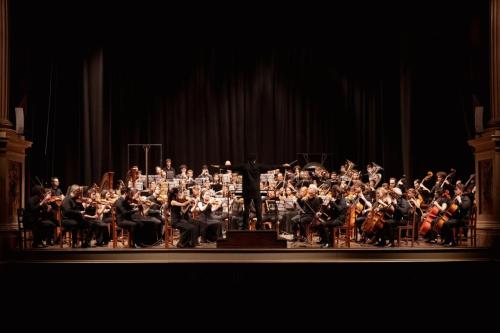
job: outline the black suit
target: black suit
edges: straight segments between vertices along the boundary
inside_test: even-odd
[[[260,189],[260,174],[270,170],[280,168],[282,165],[264,165],[249,161],[242,165],[230,166],[226,166],[225,169],[236,171],[242,176],[243,180],[242,191],[243,189],[244,207],[242,229],[248,229],[248,221],[251,202],[253,201],[256,212],[257,221],[256,228],[261,230],[262,226],[262,205]]]

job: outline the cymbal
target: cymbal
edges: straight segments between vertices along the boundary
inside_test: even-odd
[[[220,168],[220,165],[215,165],[213,164],[209,166],[212,166],[210,167],[216,168]]]

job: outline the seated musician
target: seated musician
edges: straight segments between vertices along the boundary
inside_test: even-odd
[[[43,243],[44,239],[49,245],[50,244],[56,225],[52,211],[52,207],[49,203],[51,196],[50,192],[46,192],[43,187],[37,185],[32,188],[32,196],[28,199],[23,217],[23,221],[25,228],[31,229],[33,233],[33,240],[32,247],[34,248],[47,246]]]
[[[407,223],[410,206],[407,200],[402,196],[402,192],[400,188],[396,187],[389,193],[392,197],[392,205],[394,208],[394,212],[392,215],[389,213],[385,215],[382,231],[380,238],[379,246],[385,246],[386,240],[390,240],[389,241],[388,247],[394,247],[394,230],[400,225]]]
[[[186,186],[191,187],[195,185],[196,184],[194,178],[194,174],[193,170],[189,169],[186,173],[187,176],[186,181]]]
[[[81,202],[82,190],[80,186],[76,185],[71,185],[69,195],[65,197],[62,203],[62,226],[72,232],[72,246],[73,248],[77,247],[77,241],[78,231],[81,232],[83,241],[82,244],[82,248],[89,247],[90,245],[91,236],[90,223],[83,218],[85,210]]]
[[[174,188],[169,196],[169,204],[172,227],[180,230],[181,235],[176,247],[183,248],[192,248],[197,245],[199,233],[199,226],[191,223],[187,212],[192,204],[194,203],[194,199],[186,199],[184,191],[180,191],[178,188]]]
[[[220,202],[211,197],[209,192],[204,192],[202,200],[197,203],[197,208],[200,213],[198,217],[198,221],[200,221],[201,225],[200,230],[201,242],[204,243],[209,242],[213,242],[217,241],[217,239],[222,237],[222,221],[216,217],[214,213],[220,208],[222,207]]]
[[[103,246],[108,244],[110,238],[109,231],[109,223],[103,221],[103,215],[106,208],[104,204],[101,201],[101,194],[97,192],[92,192],[90,196],[91,201],[83,203],[85,210],[83,218],[90,223],[91,234],[95,234],[96,241],[95,246]]]
[[[184,180],[188,178],[187,173],[187,166],[185,164],[181,164],[183,165],[180,165],[180,173],[176,175],[176,178],[182,179]]]
[[[211,182],[213,181],[213,177],[209,172],[207,164],[202,166],[202,171],[200,175],[196,178],[209,178],[207,179]]]
[[[317,214],[322,214],[319,212],[322,202],[322,201],[317,195],[317,188],[314,186],[310,186],[307,190],[307,194],[298,201],[300,206],[298,215],[292,219],[292,232],[294,236],[292,241],[299,241],[304,242],[306,239],[306,226],[311,223],[311,222]]]
[[[375,217],[380,214],[384,218],[391,218],[393,208],[392,203],[392,199],[388,193],[388,189],[381,187],[376,190],[375,198],[375,202],[372,207],[370,214],[374,216],[368,216],[363,225],[362,228],[366,228],[363,226],[373,220],[372,217]],[[365,237],[368,238],[367,244],[374,243],[379,246],[385,246],[385,235],[381,228],[376,230],[377,226],[376,224],[370,231],[366,231]]]
[[[424,237],[426,240],[426,242],[433,243],[437,243],[437,238],[438,234],[435,227],[439,219],[441,214],[445,212],[448,206],[448,202],[449,200],[447,196],[447,192],[444,192],[442,189],[438,188],[434,190],[434,199],[428,207],[428,212],[424,215],[426,215],[431,211],[433,207],[437,207],[439,210],[439,214],[432,220],[430,229]]]
[[[211,188],[216,192],[218,192],[222,190],[222,184],[220,174],[216,173],[218,174],[214,174],[213,181]]]
[[[156,185],[152,194],[145,199],[148,201],[149,207],[146,214],[148,216],[153,217],[161,221],[163,225],[165,223],[164,219],[162,215],[161,208],[162,204],[158,199],[160,195],[161,190],[160,186]]]
[[[271,222],[272,225],[276,225],[280,220],[277,209],[277,206],[276,201],[279,201],[274,190],[270,190],[267,192],[267,196],[265,200],[263,215],[263,221],[266,222],[266,221]],[[273,207],[273,203],[269,204],[268,201],[272,201],[274,202],[274,206]],[[272,209],[276,209],[272,211],[269,210]]]
[[[363,192],[363,183],[355,183],[352,187],[354,192],[356,196],[357,204],[356,202],[352,203],[360,207],[361,209],[356,208],[356,219],[355,224],[358,231],[361,236],[362,234],[361,242],[364,242],[366,239],[365,235],[363,235],[361,227],[366,219],[366,213],[370,211],[372,207],[371,200],[367,199]]]
[[[464,191],[464,186],[461,184],[457,184],[455,188],[455,199],[449,204],[455,204],[459,207],[454,213],[450,219],[444,223],[443,227],[441,232],[444,240],[443,245],[448,246],[456,246],[456,239],[453,238],[453,228],[463,227],[467,225],[472,205],[470,198]]]
[[[285,232],[291,234],[292,232],[292,218],[298,215],[298,212],[296,207],[297,203],[297,198],[292,187],[287,187],[285,191],[284,205],[285,211],[282,219],[284,223],[280,223],[280,232]],[[304,188],[306,192],[308,188]],[[304,194],[305,196],[305,191]]]
[[[319,224],[313,227],[319,233],[321,240],[321,247],[327,248],[331,246],[330,240],[332,241],[333,228],[344,225],[346,221],[347,207],[346,201],[343,196],[339,187],[335,185],[332,189],[332,198],[326,207],[325,211],[324,211],[327,217],[326,219],[322,219]]]

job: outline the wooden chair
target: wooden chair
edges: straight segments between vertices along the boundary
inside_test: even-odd
[[[466,238],[471,240],[471,246],[476,246],[477,238],[477,206],[474,204],[471,211],[469,218],[468,225],[464,226],[458,228],[458,233],[457,237],[458,239],[458,245],[461,245],[462,239],[462,237]]]
[[[412,209],[409,214],[408,220],[407,220],[405,225],[399,226],[397,228],[397,246],[400,247],[402,236],[403,231],[405,231],[405,236],[404,238],[405,240],[407,246],[410,238],[412,248],[414,245],[414,237],[416,217],[417,215],[413,209]]]
[[[356,237],[356,235],[353,236],[353,232],[357,232],[356,229],[355,225],[353,226],[350,225],[350,216],[348,213],[344,225],[338,226],[333,227],[332,238],[332,246],[335,247],[340,247],[340,240],[344,240],[346,247],[350,248],[350,243],[351,237]]]
[[[24,218],[24,209],[22,208],[18,208],[17,211],[18,233],[18,241],[19,247],[20,249],[24,249],[28,248],[28,244],[32,242],[33,240],[33,232],[31,228],[26,227],[23,220]]]

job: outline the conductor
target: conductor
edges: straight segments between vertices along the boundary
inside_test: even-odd
[[[256,154],[251,153],[247,155],[246,163],[240,165],[226,166],[223,168],[237,172],[242,176],[243,183],[242,187],[244,202],[243,220],[242,229],[247,231],[249,223],[248,225],[249,212],[252,200],[256,211],[257,222],[256,225],[256,229],[262,229],[262,205],[260,187],[260,174],[270,170],[285,167],[289,167],[289,164],[273,165],[256,164]]]

